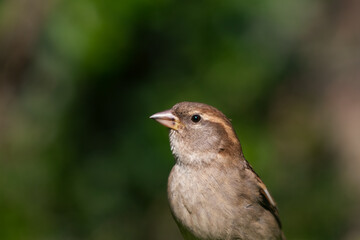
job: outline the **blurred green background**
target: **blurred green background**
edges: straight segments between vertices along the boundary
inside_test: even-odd
[[[182,239],[170,214],[166,194],[167,177],[174,163],[170,150],[166,129],[148,118],[153,113],[167,109],[183,100],[203,102],[217,107],[231,119],[238,134],[246,157],[267,185],[277,202],[287,239],[360,239],[360,17],[360,1],[350,0],[210,1],[132,0],[113,1],[105,0],[1,0],[0,5],[0,240],[60,239],[123,240],[149,239],[153,240]]]

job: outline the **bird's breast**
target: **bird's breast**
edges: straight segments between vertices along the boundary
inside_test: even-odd
[[[230,202],[237,196],[231,196],[233,191],[228,191],[226,182],[222,182],[218,179],[226,179],[220,175],[225,174],[210,168],[202,169],[193,169],[192,167],[176,164],[173,168],[169,177],[168,186],[168,196],[171,209],[175,219],[181,227],[190,232],[201,239],[219,239],[230,233],[234,211],[229,208]]]

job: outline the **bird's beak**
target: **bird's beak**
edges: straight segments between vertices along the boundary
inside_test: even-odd
[[[171,113],[171,110],[167,110],[165,111],[153,114],[150,118],[155,120],[161,124],[169,128],[176,130],[178,130],[180,123],[180,121],[178,117]]]

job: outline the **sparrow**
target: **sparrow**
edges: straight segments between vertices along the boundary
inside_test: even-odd
[[[172,154],[176,160],[168,179],[168,199],[172,215],[176,222],[184,239],[189,240],[274,240],[285,239],[282,229],[277,207],[275,202],[265,185],[244,157],[240,143],[229,119],[217,109],[206,104],[193,102],[181,102],[174,105],[171,109],[154,114],[149,117],[170,129],[169,136]]]

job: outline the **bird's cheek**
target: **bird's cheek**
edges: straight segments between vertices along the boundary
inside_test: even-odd
[[[219,140],[216,136],[212,135],[206,135],[199,141],[202,146],[203,146],[204,150],[209,151],[213,150],[218,148],[219,142]]]
[[[187,131],[187,130],[186,126],[181,122],[179,122],[177,127],[177,131],[182,134],[185,134],[183,133]]]

